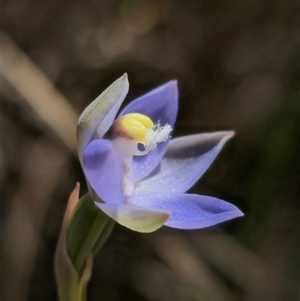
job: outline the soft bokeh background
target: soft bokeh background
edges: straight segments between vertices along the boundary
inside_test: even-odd
[[[84,179],[74,148],[74,135],[77,115],[113,81],[125,72],[129,74],[130,90],[126,102],[171,79],[179,79],[180,109],[174,136],[217,130],[235,129],[237,134],[228,144],[208,172],[190,191],[215,196],[232,202],[245,212],[245,217],[212,228],[189,232],[163,228],[152,234],[138,234],[117,225],[105,246],[95,259],[95,265],[89,288],[89,300],[184,301],[229,301],[233,300],[256,301],[299,300],[299,185],[299,111],[299,3],[292,0],[233,1],[187,0],[115,0],[111,1],[93,0],[2,0],[1,149],[1,250],[2,264],[1,287],[2,301],[24,301],[57,300],[53,268],[53,257],[66,202],[77,180],[82,183],[82,194],[86,191]]]

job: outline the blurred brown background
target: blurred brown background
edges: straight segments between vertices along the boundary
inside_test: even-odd
[[[299,111],[299,3],[292,0],[235,1],[165,0],[87,0],[2,0],[1,149],[1,255],[2,259],[1,296],[4,301],[24,301],[57,300],[53,268],[54,252],[67,199],[77,180],[82,183],[82,194],[86,190],[83,176],[75,151],[74,135],[78,114],[113,81],[125,72],[129,74],[130,90],[126,102],[171,79],[179,79],[180,109],[174,136],[217,130],[235,129],[238,134],[227,146],[207,173],[191,191],[216,196],[233,203],[245,212],[245,217],[208,229],[187,232],[164,228],[152,234],[135,233],[117,225],[108,241],[97,257],[89,289],[89,300],[190,301],[260,301],[299,300],[299,164]]]

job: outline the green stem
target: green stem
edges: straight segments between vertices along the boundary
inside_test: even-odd
[[[79,283],[78,288],[77,300],[75,301],[86,301],[87,299],[87,289],[88,283],[90,279],[92,271],[93,263],[93,257],[91,253],[90,255],[87,259],[85,268],[83,272],[82,277]]]
[[[89,194],[85,194],[78,202],[72,210],[72,215],[69,219],[69,224],[58,246],[55,269],[60,301],[87,301],[87,287],[91,276],[93,265],[93,257],[101,248],[110,234],[113,228],[115,222],[97,207]]]
[[[102,233],[110,218],[106,215],[100,210],[99,210],[89,231],[79,251],[76,259],[74,263],[75,268],[80,274],[84,266],[86,259],[95,245],[100,238],[101,240]]]

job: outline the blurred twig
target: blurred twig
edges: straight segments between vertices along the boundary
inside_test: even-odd
[[[138,262],[134,269],[133,276],[133,285],[147,300],[152,301],[199,301],[199,294],[189,286],[179,277],[173,271],[172,267],[169,267],[162,263],[158,260],[148,258],[148,259],[141,262]],[[152,288],[155,287],[155,290]]]
[[[267,262],[246,248],[235,239],[223,231],[217,229],[213,229],[208,232],[188,233],[188,239],[196,253],[200,252],[200,256],[204,258],[240,287],[246,292],[247,300],[279,300],[279,296],[281,288],[279,279],[274,266],[272,268]]]
[[[149,235],[145,237],[151,244],[162,258],[177,274],[180,279],[198,295],[199,300],[210,301],[232,301],[236,299],[228,290],[223,282],[195,252],[187,239],[179,233],[175,233],[170,230],[165,229],[160,231],[155,235]]]
[[[27,142],[23,149],[24,153],[21,169],[21,182],[10,201],[10,208],[3,232],[5,243],[3,251],[6,260],[3,265],[5,278],[4,295],[9,301],[23,301],[27,299],[31,274],[40,241],[39,237],[45,214],[62,171],[67,163],[68,157],[66,153],[53,145],[45,139],[38,141]],[[76,141],[75,134],[78,115],[64,96],[59,93],[43,73],[14,43],[6,34],[1,33],[2,38],[1,53],[2,64],[1,77],[7,81],[42,120],[62,141],[72,153],[76,153]]]
[[[3,234],[5,243],[3,246],[3,250],[5,258],[3,262],[3,273],[5,282],[3,287],[4,291],[5,300],[14,301],[23,301],[27,300],[29,285],[33,267],[37,253],[38,246],[40,242],[40,233],[48,206],[60,175],[67,162],[66,152],[54,147],[46,141],[35,142],[27,143],[21,170],[22,181],[10,201],[11,205],[6,224],[5,223]],[[44,159],[47,155],[47,160]]]
[[[1,76],[5,78],[23,98],[43,121],[49,126],[62,141],[72,152],[76,152],[76,144],[75,131],[78,118],[78,114],[63,95],[55,89],[55,88],[42,71],[29,59],[5,33],[1,32],[2,40],[2,44],[0,49],[0,53],[2,60],[2,69]]]

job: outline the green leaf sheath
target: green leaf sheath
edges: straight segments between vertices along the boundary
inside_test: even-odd
[[[91,253],[96,254],[105,242],[113,228],[114,221],[112,220],[95,205],[89,193],[86,193],[79,201],[74,210],[69,226],[67,236],[67,250],[71,260],[80,278],[84,268],[87,258]]]

